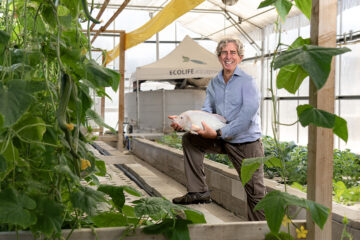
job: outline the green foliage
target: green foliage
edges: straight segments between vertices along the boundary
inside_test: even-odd
[[[269,193],[256,205],[255,210],[264,210],[266,219],[271,232],[275,233],[275,234],[279,232],[282,221],[285,214],[286,208],[289,206],[297,206],[305,208],[310,212],[313,221],[322,229],[326,221],[330,211],[328,208],[315,202],[305,199],[296,197],[285,192],[281,192],[276,190]]]
[[[79,209],[91,216],[96,214],[97,209],[97,203],[105,201],[104,196],[101,192],[93,190],[94,189],[87,187],[81,186],[76,189],[76,190],[71,192],[70,194],[70,198],[71,202],[74,207]]]
[[[325,84],[330,72],[331,66],[332,57],[350,51],[350,49],[346,48],[328,48],[312,45],[305,44],[300,47],[293,49],[288,50],[284,52],[274,59],[274,70],[285,66],[292,65],[301,66],[301,68],[307,72],[317,89],[321,89]]]
[[[334,133],[346,142],[347,142],[348,137],[347,124],[345,120],[340,117],[335,115],[319,109],[317,109],[308,104],[304,104],[306,105],[299,105],[297,108],[297,113],[299,117],[299,120],[302,126],[308,126],[309,124],[313,124],[320,127],[328,128],[332,128]]]
[[[347,187],[359,186],[360,178],[360,155],[352,153],[349,149],[343,151],[336,149],[335,148],[333,157],[334,165],[333,179],[337,182],[339,181],[343,181]]]
[[[312,1],[313,0],[295,0],[295,4],[298,9],[299,9],[310,21],[311,17]]]
[[[261,2],[258,8],[261,8],[266,7],[271,5],[275,6],[276,9],[279,15],[284,22],[292,6],[292,4],[290,1],[286,0],[266,0],[262,2]]]
[[[35,232],[39,231],[43,233],[47,236],[50,237],[53,233],[57,233],[61,231],[63,221],[64,211],[64,206],[61,204],[53,200],[46,197],[35,197],[37,205],[35,210],[37,218],[37,221],[35,225],[31,226],[31,230]]]
[[[276,85],[278,89],[284,88],[289,92],[293,94],[297,93],[296,92],[299,88],[303,81],[308,75],[306,71],[299,65],[288,65],[281,68],[277,76],[277,80]],[[302,37],[298,37],[291,45],[287,51],[288,51],[292,49],[300,47],[306,44],[310,44],[310,39],[303,39]]]
[[[266,240],[294,240],[294,236],[293,238],[290,234],[284,232],[280,232],[277,234],[270,232],[266,234],[265,239]]]
[[[158,143],[167,145],[168,146],[178,149],[182,149],[182,142],[181,137],[177,135],[175,131],[172,134],[168,135],[164,135],[161,139],[157,140]]]
[[[126,186],[117,186],[105,185],[101,185],[98,187],[98,191],[104,192],[106,194],[110,196],[114,204],[118,210],[119,211],[121,212],[123,207],[125,203],[125,198],[124,191],[125,191],[132,195],[137,196],[141,196],[141,193],[138,192],[134,189],[130,187]]]
[[[89,92],[103,93],[106,86],[116,91],[119,84],[120,74],[104,67],[91,60],[87,38],[81,31],[80,22],[83,9],[79,1],[66,0],[58,1],[55,6],[54,1],[32,1],[17,0],[3,2],[0,6],[1,17],[0,28],[0,173],[0,230],[29,230],[43,234],[49,239],[59,235],[62,227],[69,222],[71,227],[77,227],[83,224],[92,224],[86,221],[88,216],[97,214],[98,204],[105,201],[103,193],[81,185],[87,180],[89,185],[99,183],[95,175],[105,176],[106,172],[105,163],[94,156],[86,147],[89,137],[80,132],[80,126],[87,126],[89,118],[97,117],[90,111],[93,104]],[[88,160],[92,166],[83,171],[80,168],[81,159]]]
[[[30,226],[36,222],[36,218],[34,214],[32,214],[30,210],[33,210],[36,206],[36,202],[31,198],[27,195],[19,192],[12,188],[7,189],[0,192],[0,223],[6,223],[24,227]]]
[[[101,126],[105,127],[109,129],[115,134],[116,134],[116,130],[110,126],[106,124],[103,120],[96,112],[91,109],[88,109],[86,113],[89,118],[93,120],[100,126]]]
[[[115,212],[103,212],[98,215],[91,217],[91,219],[97,227],[112,227],[127,226],[128,224],[127,218],[123,214]]]
[[[333,186],[333,190],[334,200],[339,203],[350,204],[353,202],[360,202],[360,185],[355,186],[348,188],[346,186],[344,182],[340,181],[336,182],[334,180]]]
[[[193,223],[206,223],[205,219],[203,214],[196,210],[191,209],[184,206],[174,204],[163,198],[154,197],[150,198],[144,198],[134,201],[135,207],[135,214],[139,217],[149,217],[155,221],[163,220],[159,223],[148,226],[143,229],[144,232],[150,234],[163,234],[169,239],[190,239],[187,225]]]
[[[277,158],[273,156],[269,156],[265,157],[255,158],[245,159],[243,160],[241,170],[241,179],[243,186],[249,181],[254,173],[260,166],[260,165],[265,163],[268,166],[281,168],[282,167],[280,159]]]

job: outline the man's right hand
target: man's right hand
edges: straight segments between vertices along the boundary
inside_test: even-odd
[[[178,124],[173,121],[172,122],[170,126],[176,131],[183,131],[184,129]],[[169,115],[168,118],[172,120],[178,116],[176,115]]]

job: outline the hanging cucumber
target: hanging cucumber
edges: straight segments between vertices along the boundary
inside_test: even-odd
[[[101,22],[97,20],[92,17],[88,9],[87,0],[81,0],[84,11],[87,18],[91,21],[96,24],[98,24]]]
[[[72,90],[72,86],[70,78],[68,74],[64,73],[62,76],[60,90],[60,99],[57,111],[57,117],[58,123],[61,129],[65,132],[68,130],[66,119],[66,110],[68,105]]]
[[[80,177],[80,168],[79,164],[80,158],[75,149],[74,148],[73,141],[71,133],[72,129],[71,130],[69,126],[72,124],[68,124],[66,120],[66,110],[69,103],[70,98],[72,91],[72,83],[69,75],[65,73],[62,76],[61,80],[60,93],[60,99],[56,115],[57,115],[57,120],[60,127],[65,134],[66,141],[67,141],[70,147],[70,152],[73,157],[73,162],[75,169],[76,174]]]

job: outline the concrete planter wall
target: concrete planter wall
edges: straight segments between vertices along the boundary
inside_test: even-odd
[[[205,172],[207,178],[207,182],[211,192],[212,199],[225,208],[237,215],[243,217],[247,216],[245,193],[235,169],[231,169],[225,165],[206,159],[204,160]],[[159,144],[149,140],[136,138],[132,140],[132,151],[135,155],[184,185],[185,181],[183,157],[182,151]],[[342,221],[345,215],[349,219],[348,230],[352,235],[354,239],[360,239],[360,212],[349,208],[341,204],[333,203],[332,215],[333,227],[333,239],[340,239],[343,228]],[[284,186],[266,178],[264,181],[268,191],[277,190],[283,190]],[[306,198],[306,194],[296,189],[289,187],[288,192],[299,197]],[[302,211],[298,217],[302,219],[306,219],[306,212]],[[296,211],[296,209],[291,210]]]
[[[197,224],[189,226],[189,230],[190,238],[194,240],[207,240],[211,239],[224,240],[259,240],[264,239],[265,234],[269,231],[266,222],[234,222],[236,223],[212,224]],[[96,228],[94,233],[91,229],[84,229],[76,230],[71,234],[70,240],[117,240],[121,239],[134,240],[167,240],[163,235],[148,235],[143,233],[140,228],[136,230],[134,234],[125,238],[121,238],[127,228],[123,227],[118,227],[114,228]],[[16,240],[17,237],[15,232],[0,232],[0,240]],[[34,238],[31,232],[19,232],[19,239],[24,240],[33,240]],[[64,230],[63,233],[64,238],[66,238],[70,230]],[[295,234],[294,228],[291,228],[291,233]],[[303,221],[297,221],[300,224],[305,222]],[[283,231],[287,231],[285,228]]]

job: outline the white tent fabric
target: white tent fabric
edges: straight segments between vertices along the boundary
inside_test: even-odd
[[[187,35],[182,42],[171,52],[166,56],[159,60],[153,63],[139,67],[137,69],[135,73],[135,80],[164,80],[183,79],[206,78],[212,78],[220,71],[221,67],[216,55],[208,51],[193,40]]]

